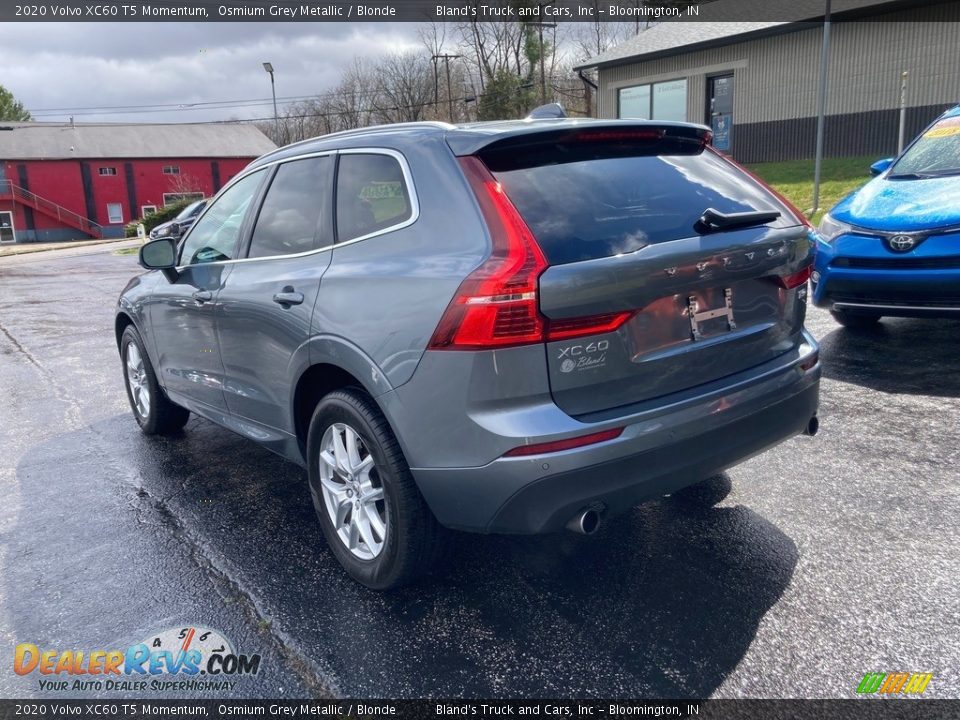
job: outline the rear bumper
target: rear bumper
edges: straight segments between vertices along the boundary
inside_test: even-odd
[[[541,478],[524,486],[503,504],[487,527],[490,532],[517,533],[535,533],[559,530],[578,512],[588,506],[602,509],[602,514],[613,515],[626,511],[644,501],[665,495],[711,476],[769,448],[803,431],[818,406],[818,384],[811,384],[793,396],[729,423],[708,429],[690,438],[591,466]]]
[[[482,532],[534,534],[558,530],[580,510],[589,506],[602,508],[602,514],[612,515],[701,480],[803,431],[818,407],[820,364],[804,370],[799,366],[816,352],[816,344],[808,334],[798,350],[752,371],[733,376],[689,396],[596,423],[580,424],[580,434],[612,427],[625,427],[617,439],[567,451],[527,457],[501,457],[481,467],[411,468],[423,494],[441,524],[458,529]]]

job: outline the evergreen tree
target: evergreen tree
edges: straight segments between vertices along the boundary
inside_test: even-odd
[[[31,115],[26,109],[21,102],[17,101],[11,92],[0,84],[0,121],[28,121],[32,119]]]

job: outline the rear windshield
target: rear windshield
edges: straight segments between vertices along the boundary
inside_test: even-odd
[[[888,177],[894,178],[901,176],[913,176],[932,177],[960,174],[960,115],[941,120],[926,130],[895,164]]]
[[[721,212],[778,211],[782,216],[774,225],[794,224],[793,216],[778,200],[749,177],[712,152],[704,151],[689,154],[625,156],[620,152],[569,161],[558,153],[546,164],[542,153],[536,154],[537,163],[525,167],[523,159],[502,154],[483,159],[504,188],[537,239],[549,262],[554,265],[600,258],[636,251],[647,245],[698,235],[694,225],[707,207]]]

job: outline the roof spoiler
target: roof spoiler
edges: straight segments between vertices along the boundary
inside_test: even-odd
[[[536,122],[513,122],[508,125],[493,123],[486,127],[481,125],[448,133],[446,141],[456,156],[474,155],[482,151],[520,149],[556,143],[604,142],[613,143],[634,141],[644,143],[661,141],[679,146],[708,146],[712,140],[712,132],[707,126],[689,123],[617,120],[574,120],[558,119],[553,121],[543,118]]]

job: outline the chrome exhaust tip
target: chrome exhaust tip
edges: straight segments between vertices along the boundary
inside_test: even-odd
[[[600,515],[595,509],[586,509],[577,514],[566,524],[566,528],[571,531],[586,535],[592,535],[598,530],[600,523]]]
[[[816,435],[818,431],[819,427],[819,423],[817,415],[813,415],[808,422],[803,432],[806,435],[811,437]]]

